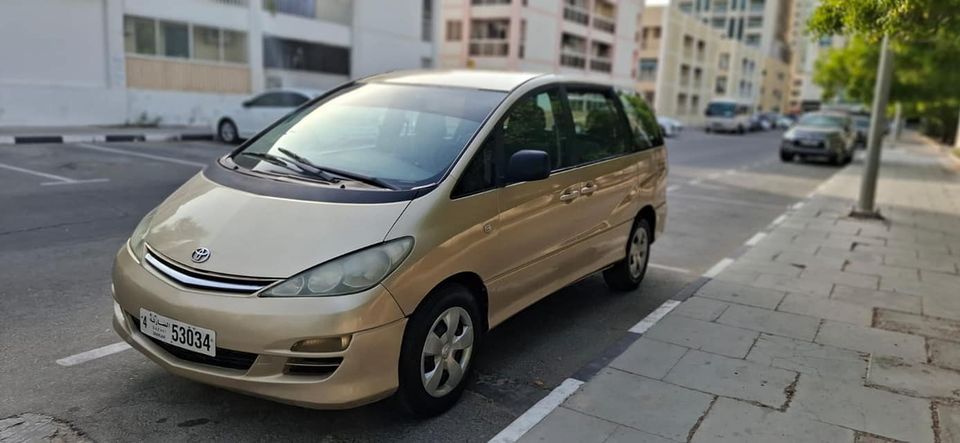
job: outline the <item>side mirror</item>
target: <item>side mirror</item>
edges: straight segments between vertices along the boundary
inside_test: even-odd
[[[507,165],[506,176],[509,183],[542,180],[549,177],[551,170],[549,155],[547,152],[539,150],[520,150],[513,154],[510,158]]]

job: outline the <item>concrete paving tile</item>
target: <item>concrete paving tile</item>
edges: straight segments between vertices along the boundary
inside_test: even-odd
[[[797,265],[802,265],[809,268],[814,267],[823,267],[841,270],[846,262],[843,258],[820,256],[815,255],[812,253],[806,253],[798,251],[787,251],[775,256],[775,261]]]
[[[685,441],[690,430],[713,402],[713,396],[674,385],[608,368],[603,370],[565,403],[565,407],[639,430],[677,441]]]
[[[950,251],[947,245],[942,243],[932,243],[932,240],[924,242],[918,241],[892,239],[887,241],[886,246],[888,247],[907,250],[917,250],[922,256],[924,252],[929,253],[949,254]]]
[[[785,292],[761,288],[740,284],[722,281],[712,280],[700,288],[696,293],[697,296],[709,298],[734,303],[755,306],[768,309],[774,309],[780,302],[785,295]]]
[[[866,387],[843,381],[814,377],[801,373],[796,391],[787,413],[870,433],[890,438],[912,442],[933,442],[932,423],[929,402],[924,400]]]
[[[833,282],[814,278],[800,277],[796,278],[767,274],[760,274],[751,284],[752,286],[786,292],[792,292],[803,293],[811,295],[818,295],[824,297],[828,297],[833,288]]]
[[[960,373],[930,365],[916,362],[911,363],[896,357],[873,355],[871,359],[867,379],[868,384],[888,388],[897,392],[916,397],[939,398],[954,400],[960,400]]]
[[[857,304],[868,308],[879,307],[915,313],[921,313],[921,304],[922,298],[916,295],[884,291],[872,290],[841,285],[835,285],[830,298],[848,303]]]
[[[574,411],[563,407],[559,407],[546,416],[541,422],[536,425],[518,441],[523,443],[536,442],[602,443],[614,433],[619,425]]]
[[[879,264],[884,262],[884,256],[882,253],[863,251],[853,251],[846,249],[828,247],[824,246],[817,250],[816,255],[830,257],[842,258],[850,262],[875,263]]]
[[[717,320],[718,323],[754,330],[771,334],[786,336],[808,341],[813,341],[821,320],[816,318],[784,312],[773,311],[754,307],[737,305],[729,307]]]
[[[828,320],[824,320],[816,337],[815,342],[827,345],[874,354],[897,356],[912,361],[926,361],[926,355],[923,337]]]
[[[832,233],[828,236],[828,240],[834,240],[841,241],[845,244],[849,243],[850,245],[857,244],[866,244],[880,246],[886,245],[887,239],[861,235],[852,235],[840,233]]]
[[[757,332],[680,316],[668,315],[644,334],[648,338],[691,348],[738,358],[744,357],[759,334]]]
[[[885,309],[878,309],[875,316],[873,326],[877,328],[893,331],[960,342],[960,321],[920,315]]]
[[[856,351],[797,340],[789,338],[762,334],[745,359],[762,364],[821,377],[834,378],[859,383],[865,378],[868,365],[868,354]]]
[[[711,282],[726,282],[740,284],[749,284],[756,280],[756,279],[761,273],[749,271],[729,271],[725,270],[711,280]]]
[[[958,272],[957,267],[958,260],[956,258],[948,260],[923,258],[915,259],[899,257],[890,257],[885,260],[886,265],[920,269],[924,269],[930,271],[954,274]]]
[[[848,286],[858,287],[870,289],[877,289],[880,278],[873,275],[868,275],[842,271],[830,271],[823,269],[805,270],[800,277],[821,281],[828,281],[835,284],[842,284]]]
[[[767,366],[750,361],[731,358],[699,351],[691,350],[673,367],[663,380],[668,382],[697,390],[732,398],[755,402],[774,408],[781,408],[787,400],[786,388],[795,382],[796,372]]]
[[[919,272],[914,268],[909,268],[867,263],[850,263],[842,269],[846,272],[859,274],[870,275],[882,278],[895,278],[907,280],[912,279],[919,281]]]
[[[922,306],[923,314],[931,316],[960,320],[960,291],[960,287],[950,292],[937,290],[922,294]]]
[[[770,261],[753,261],[740,258],[726,269],[734,272],[741,271],[762,273],[797,277],[803,269],[786,263]]]
[[[941,442],[960,442],[960,406],[954,406],[943,404],[937,404],[937,410],[939,418],[940,430]]]
[[[960,343],[938,339],[928,338],[927,343],[928,361],[933,365],[941,367],[960,371]]]
[[[862,244],[857,244],[853,249],[854,252],[860,252],[879,253],[886,257],[895,256],[907,258],[914,257],[918,257],[918,253],[916,248],[912,246],[908,247],[897,247],[881,246]]]
[[[671,312],[672,314],[681,315],[706,321],[714,321],[731,304],[708,298],[695,296],[689,298],[678,306]]]
[[[803,294],[794,294],[790,293],[784,299],[776,310],[813,317],[845,322],[866,326],[870,326],[873,312],[871,307],[829,298],[825,298]]]
[[[703,442],[762,443],[783,441],[798,442],[853,442],[854,432],[834,425],[766,409],[732,399],[720,398],[707,415],[691,441],[695,443]]]
[[[603,443],[676,443],[675,441],[664,438],[648,433],[627,427],[621,426]]]
[[[611,362],[610,366],[631,373],[657,379],[663,378],[667,373],[689,348],[641,337],[619,356]]]

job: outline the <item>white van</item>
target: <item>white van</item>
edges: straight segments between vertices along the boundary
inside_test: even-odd
[[[718,98],[710,101],[707,106],[705,113],[707,120],[705,130],[708,132],[713,131],[736,132],[742,134],[746,132],[750,126],[750,117],[753,113],[753,105],[733,99],[728,99]]]

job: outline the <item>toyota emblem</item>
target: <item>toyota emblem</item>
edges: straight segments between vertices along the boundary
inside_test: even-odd
[[[193,252],[191,256],[192,261],[196,263],[202,263],[206,261],[210,258],[211,253],[209,249],[204,247],[200,247]]]

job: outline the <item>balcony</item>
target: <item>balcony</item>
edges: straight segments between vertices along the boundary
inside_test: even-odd
[[[473,56],[492,57],[504,57],[508,55],[509,51],[509,44],[507,40],[493,39],[471,39],[469,43],[469,55]]]
[[[592,71],[607,72],[612,72],[612,61],[610,58],[600,57],[593,57],[590,61],[590,68]]]
[[[565,20],[581,24],[585,26],[589,24],[589,14],[588,10],[576,6],[568,5],[570,4],[564,6],[564,18]]]
[[[594,29],[595,29],[613,34],[615,31],[615,21],[609,18],[594,16],[593,19],[593,25]]]
[[[263,0],[263,9],[274,14],[284,14],[297,16],[348,25],[352,23],[352,2],[347,0]],[[250,0],[207,0],[223,3],[232,3],[236,2],[246,4]]]
[[[560,64],[563,66],[577,68],[581,69],[585,69],[586,65],[586,54],[565,49],[561,51]]]

